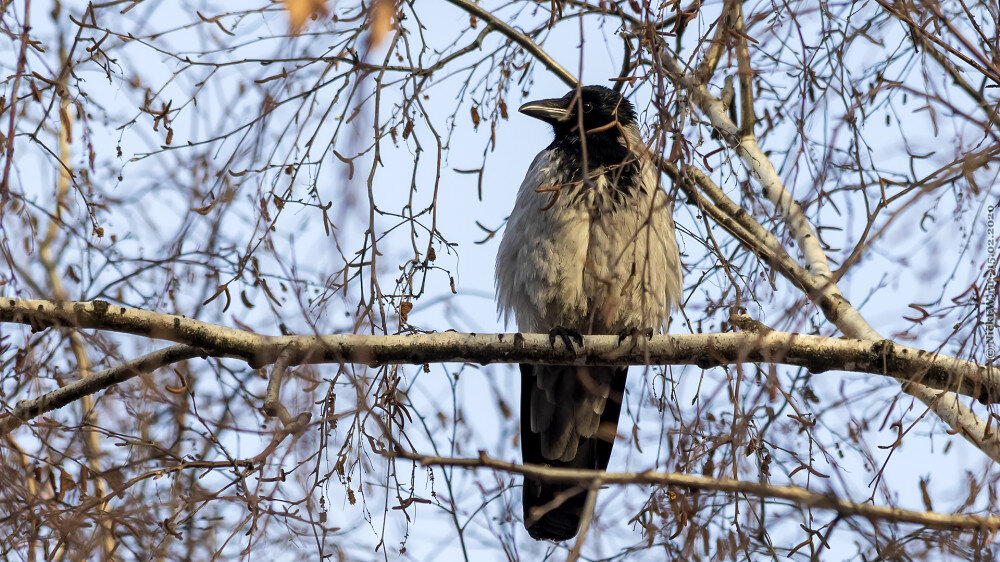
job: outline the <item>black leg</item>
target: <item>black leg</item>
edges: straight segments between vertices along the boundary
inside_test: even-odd
[[[581,348],[583,345],[583,338],[580,332],[560,326],[556,326],[550,330],[549,335],[550,345],[555,348],[555,343],[557,336],[561,339],[565,346],[570,352],[574,352],[574,339]]]
[[[654,329],[651,327],[643,329],[639,329],[632,327],[624,329],[618,333],[618,345],[620,346],[625,340],[633,337],[637,337],[641,335],[645,336],[647,340],[651,340],[654,334]]]

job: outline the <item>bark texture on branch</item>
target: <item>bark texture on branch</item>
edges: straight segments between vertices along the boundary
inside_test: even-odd
[[[804,367],[815,373],[836,370],[888,376],[972,396],[984,402],[1000,401],[1000,377],[988,367],[961,359],[900,345],[888,340],[871,341],[806,335],[772,330],[745,319],[739,321],[748,331],[738,332],[633,337],[620,341],[617,336],[585,336],[583,346],[572,353],[544,334],[465,334],[453,332],[388,336],[346,334],[286,336],[267,336],[182,317],[109,304],[102,301],[58,303],[40,300],[0,299],[0,322],[22,323],[37,329],[60,326],[103,330],[139,335],[193,346],[206,356],[243,359],[255,367],[271,364],[284,352],[290,365],[309,363],[414,364],[446,362],[564,364],[593,365],[695,365],[704,368],[741,363],[775,363]]]

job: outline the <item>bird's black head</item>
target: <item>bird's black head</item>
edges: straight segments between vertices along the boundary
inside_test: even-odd
[[[588,133],[610,131],[617,134],[616,122],[623,127],[635,124],[635,112],[630,102],[626,100],[617,92],[603,86],[593,85],[581,88],[578,92],[574,89],[561,98],[540,100],[522,105],[519,109],[521,113],[544,121],[552,125],[558,135],[571,133],[579,136],[579,128],[582,116],[583,129]]]

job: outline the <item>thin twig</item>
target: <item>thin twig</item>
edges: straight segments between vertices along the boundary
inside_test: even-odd
[[[566,84],[574,89],[578,84],[577,78],[557,62],[538,45],[525,34],[514,29],[508,24],[480,6],[466,0],[445,0],[451,4],[489,23],[490,27],[495,29],[524,49]]]
[[[597,492],[600,486],[600,481],[596,480],[588,489],[585,503],[582,514],[583,514],[578,535],[573,547],[567,557],[566,562],[574,562],[579,558],[582,547],[586,539],[594,514]]]

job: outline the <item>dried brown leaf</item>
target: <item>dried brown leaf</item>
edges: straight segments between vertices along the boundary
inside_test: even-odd
[[[72,120],[69,113],[68,106],[62,105],[59,110],[60,120],[66,136],[67,142],[72,143]]]
[[[290,29],[292,34],[298,34],[309,18],[315,19],[326,15],[327,11],[325,6],[326,0],[285,0],[285,5],[289,15]]]
[[[395,11],[395,5],[393,0],[377,0],[371,8],[370,22],[368,40],[368,47],[371,49],[380,45],[393,27],[392,22]]]

